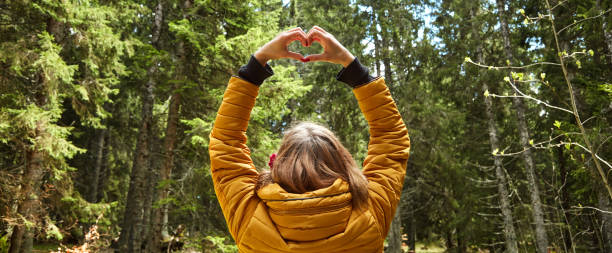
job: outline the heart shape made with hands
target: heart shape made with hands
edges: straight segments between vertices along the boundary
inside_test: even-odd
[[[303,62],[307,62],[312,61],[313,55],[321,55],[325,53],[325,49],[321,43],[320,33],[315,34],[314,31],[317,29],[314,27],[306,34],[302,29],[298,27],[288,31],[290,37],[288,41],[287,48],[288,58],[299,60]],[[317,54],[307,55],[305,56],[299,52],[289,51],[288,46],[297,40],[302,46],[307,48],[312,46],[314,42],[320,43],[323,50],[324,51]]]
[[[346,67],[349,63],[353,61],[354,56],[336,40],[334,36],[317,26],[314,26],[307,34],[299,27],[281,33],[276,37],[258,50],[255,54],[256,58],[264,64],[269,60],[284,58],[290,58],[304,62],[317,61],[323,61],[340,64]],[[315,42],[319,43],[323,48],[323,52],[316,54],[304,56],[301,53],[289,51],[288,46],[295,41],[299,41],[304,47],[309,47]]]

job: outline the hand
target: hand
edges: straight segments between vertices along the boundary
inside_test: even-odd
[[[308,45],[312,45],[311,44],[316,41],[323,47],[324,51],[322,54],[316,54],[305,57],[305,61],[324,61],[339,64],[346,68],[355,58],[341,43],[337,41],[333,35],[327,32],[318,26],[314,26],[307,34],[308,41]]]
[[[288,51],[288,45],[297,40],[301,42],[304,47],[309,46],[309,42],[305,33],[301,28],[298,27],[287,31],[282,32],[273,39],[257,50],[254,55],[258,62],[264,66],[266,65],[267,61],[272,60],[284,58],[289,58],[304,61],[304,56],[299,53]]]

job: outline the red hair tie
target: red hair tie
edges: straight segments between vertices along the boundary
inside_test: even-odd
[[[271,155],[270,155],[268,164],[271,169],[272,167],[277,155],[274,153]]]

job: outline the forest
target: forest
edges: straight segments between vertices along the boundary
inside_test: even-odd
[[[328,30],[376,76],[383,76],[407,125],[411,141],[411,152],[400,203],[385,243],[385,252],[612,252],[612,114],[612,0],[308,0],[0,0],[0,252],[239,252],[227,228],[212,185],[208,149],[209,135],[228,81],[258,48],[282,31],[298,26],[306,31],[316,25]],[[368,147],[369,130],[350,88],[335,78],[341,67],[328,63],[279,60],[270,62],[275,74],[262,85],[247,132],[252,158],[258,169],[267,170],[269,156],[277,150],[286,127],[301,121],[316,121],[332,129],[360,165],[364,160]],[[306,48],[295,42],[289,48],[306,56],[323,50],[318,43]]]

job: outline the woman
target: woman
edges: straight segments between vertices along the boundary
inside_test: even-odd
[[[299,27],[282,33],[259,49],[239,71],[239,77],[231,77],[211,133],[209,149],[214,187],[229,229],[241,252],[383,252],[383,244],[400,197],[410,145],[407,130],[387,87],[382,78],[372,78],[364,66],[330,34],[316,26],[306,34]],[[273,73],[267,61],[282,58],[290,58],[303,61],[325,61],[342,65],[344,69],[338,74],[337,79],[351,86],[370,128],[370,141],[362,172],[358,169],[352,157],[328,129],[312,123],[302,123],[287,131],[284,136],[276,159],[271,166],[271,171],[259,174],[255,168],[246,145],[246,131],[251,111],[258,93],[259,85]],[[306,47],[317,41],[323,46],[324,53],[305,57],[300,54],[287,51],[287,45],[296,40]]]

